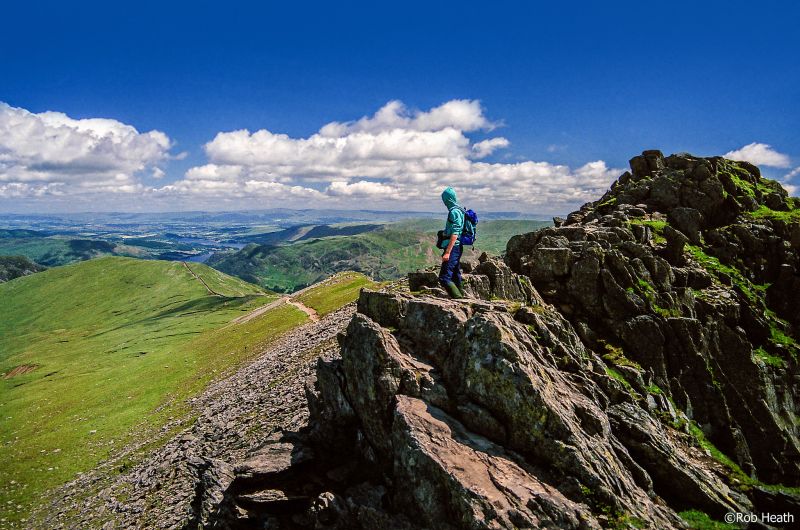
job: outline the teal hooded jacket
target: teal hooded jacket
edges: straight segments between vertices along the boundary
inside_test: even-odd
[[[460,236],[464,228],[465,216],[464,212],[458,203],[455,190],[451,187],[447,187],[441,194],[442,201],[449,211],[444,231],[445,238],[449,238],[453,234]],[[460,244],[460,241],[456,241],[456,244]]]

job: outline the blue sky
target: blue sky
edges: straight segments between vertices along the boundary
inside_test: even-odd
[[[715,156],[760,143],[745,153],[758,159],[766,175],[784,180],[800,163],[800,8],[787,2],[656,2],[631,4],[620,2],[299,3],[211,2],[15,3],[4,7],[5,26],[0,34],[0,101],[5,103],[6,127],[15,126],[13,141],[0,139],[0,211],[235,209],[268,206],[436,208],[437,187],[450,182],[486,209],[563,213],[602,191],[637,152],[651,148]],[[338,133],[357,154],[330,154],[336,142],[314,142],[314,159],[302,160],[309,140],[329,122],[344,124],[371,115],[392,101],[401,101],[387,121],[375,118],[361,127],[345,126]],[[452,101],[464,103],[432,126],[426,115]],[[438,145],[441,150],[416,157],[409,153],[417,145]],[[363,154],[366,145],[388,145],[400,151]],[[503,138],[478,156],[475,144],[490,138]],[[220,136],[243,129],[268,135]],[[108,123],[79,122],[93,117],[114,120]],[[66,148],[85,151],[82,156],[70,156]],[[65,114],[40,118],[45,110]],[[280,152],[293,161],[283,165]],[[460,135],[443,138],[453,128]],[[785,181],[800,183],[799,175]]]

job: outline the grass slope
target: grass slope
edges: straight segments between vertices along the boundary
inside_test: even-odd
[[[5,237],[0,237],[0,255],[20,255],[25,256],[35,262],[49,267],[57,266],[111,254],[115,252],[115,244],[103,241],[83,239],[64,239],[53,237],[42,237],[38,236],[24,237],[13,237],[13,233],[22,231],[4,231],[10,234]],[[24,232],[18,235],[25,236]]]
[[[202,388],[211,378],[258,351],[260,345],[308,319],[298,308],[285,304],[240,326],[227,325],[234,318],[275,298],[258,288],[199,264],[191,264],[192,271],[222,296],[214,296],[182,263],[107,257],[60,267],[0,284],[0,370],[7,376],[0,380],[0,502],[6,519],[22,519],[32,504],[46,490],[72,478],[78,472],[89,469],[128,439],[134,425],[145,431],[163,423],[174,410],[153,411],[168,402],[177,402]],[[19,375],[7,377],[16,368]]]
[[[361,272],[377,280],[395,279],[410,271],[438,264],[440,251],[435,248],[435,232],[443,227],[441,222],[428,219],[417,219],[382,225],[370,225],[370,231],[358,231],[350,227],[353,235],[339,236],[342,231],[331,228],[316,231],[317,234],[332,234],[309,240],[303,239],[280,245],[250,245],[239,251],[215,255],[207,264],[224,272],[279,292],[291,292],[309,285],[338,272],[348,270]],[[532,231],[550,224],[542,221],[494,220],[479,223],[479,237],[474,248],[467,251],[467,257],[475,257],[484,251],[494,255],[502,253],[509,238],[514,235]]]
[[[335,275],[315,286],[306,290],[294,297],[298,301],[312,308],[321,316],[332,312],[357,299],[362,288],[374,288],[377,284],[363,274],[351,272],[344,272]]]

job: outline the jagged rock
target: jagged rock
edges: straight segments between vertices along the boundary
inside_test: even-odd
[[[600,528],[587,508],[565,498],[558,490],[539,481],[500,446],[467,430],[456,420],[441,410],[415,398],[401,395],[397,397],[393,425],[393,444],[396,448],[393,465],[393,475],[398,482],[410,485],[398,491],[397,503],[419,515],[419,522],[426,527],[446,530],[450,528],[529,528],[552,527],[568,529]]]
[[[462,290],[465,295],[474,298],[488,300],[493,297],[490,280],[487,276],[478,274],[462,274]]]
[[[792,420],[800,403],[797,356],[800,352],[795,339],[800,311],[795,293],[800,287],[800,255],[791,241],[800,223],[776,218],[755,218],[743,213],[761,207],[776,209],[794,205],[776,182],[764,180],[754,166],[718,158],[700,158],[682,154],[663,158],[659,152],[646,152],[630,161],[632,174],[623,175],[602,198],[569,215],[565,224],[510,239],[505,259],[513,271],[528,276],[547,303],[559,308],[594,348],[601,336],[646,370],[650,377],[698,422],[708,426],[708,437],[747,471],[766,481],[796,484],[800,476],[800,443]],[[780,370],[759,368],[756,355],[767,355]],[[644,216],[633,219],[630,213],[633,207],[644,210]]]
[[[800,496],[796,493],[793,494],[785,491],[770,490],[760,486],[753,487],[753,498],[756,509],[762,512],[777,514],[795,514],[800,513]]]
[[[464,269],[462,286],[464,293],[468,296],[484,300],[501,299],[536,304],[541,302],[536,296],[527,278],[514,274],[503,261],[490,257],[483,253],[479,258],[477,263],[472,263]],[[408,274],[409,289],[413,292],[417,292],[447,298],[446,292],[439,287],[438,275],[430,270],[422,272],[414,272]]]
[[[419,291],[424,287],[432,287],[438,285],[438,276],[435,272],[429,271],[421,271],[419,272],[411,272],[406,276],[408,277],[409,289],[413,292]]]
[[[462,255],[462,258],[460,262],[462,272],[467,273],[472,273],[477,267],[481,263],[477,259],[468,257]]]
[[[224,505],[226,491],[234,479],[234,473],[230,466],[222,461],[214,459],[203,460],[199,467],[200,471],[200,479],[195,491],[198,496],[195,502],[199,501],[199,523],[204,526],[210,526],[213,520],[218,517]]]
[[[255,482],[272,479],[293,467],[297,467],[307,463],[313,459],[313,451],[303,445],[283,440],[277,440],[269,443],[263,448],[244,462],[236,466],[234,471],[239,482]]]
[[[534,291],[531,287],[527,278],[521,277],[513,273],[506,264],[498,260],[485,260],[476,267],[474,274],[488,278],[490,297],[508,300],[521,301],[528,303],[535,301]]]
[[[679,506],[695,506],[720,519],[728,512],[745,512],[752,510],[752,505],[747,498],[734,492],[716,476],[703,467],[701,463],[693,462],[691,457],[670,440],[661,424],[643,410],[629,403],[620,403],[609,408],[608,412],[613,431],[639,464],[646,470],[660,494],[673,504]]]
[[[560,248],[540,247],[536,255],[530,257],[533,259],[527,264],[532,276],[545,281],[551,280],[557,277],[562,277],[568,274],[570,264],[572,260],[572,254],[569,248]]]
[[[502,528],[552,526],[563,528],[594,528],[604,525],[608,514],[647,522],[656,527],[682,527],[679,517],[651,500],[651,482],[647,474],[613,434],[604,409],[610,402],[603,389],[611,380],[597,366],[601,361],[585,348],[569,324],[558,312],[542,305],[521,307],[512,315],[507,306],[362,291],[359,307],[368,313],[355,315],[341,341],[343,380],[329,375],[318,376],[316,396],[333,396],[334,404],[346,399],[345,424],[351,408],[355,417],[351,458],[371,463],[388,477],[387,484],[407,484],[411,487],[389,487],[390,504],[430,528]],[[389,330],[371,317],[397,325]],[[338,421],[330,413],[314,421]],[[311,411],[323,411],[327,407],[315,404]],[[387,315],[388,308],[396,308],[395,316]]]
[[[767,300],[770,306],[774,308],[778,315],[790,321],[793,325],[796,333],[800,331],[800,295],[800,276],[792,266],[787,265],[782,267],[777,279],[771,284],[767,290]]]
[[[700,244],[700,231],[702,223],[702,216],[699,211],[693,208],[679,207],[675,207],[669,213],[669,221],[679,230],[688,237],[693,244]]]

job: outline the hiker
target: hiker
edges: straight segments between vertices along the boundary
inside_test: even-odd
[[[465,224],[465,210],[458,204],[455,190],[451,187],[447,187],[441,194],[442,201],[448,209],[448,214],[445,228],[442,235],[447,245],[442,256],[442,262],[439,277],[440,283],[452,298],[463,298],[460,264],[463,248],[460,238]]]

